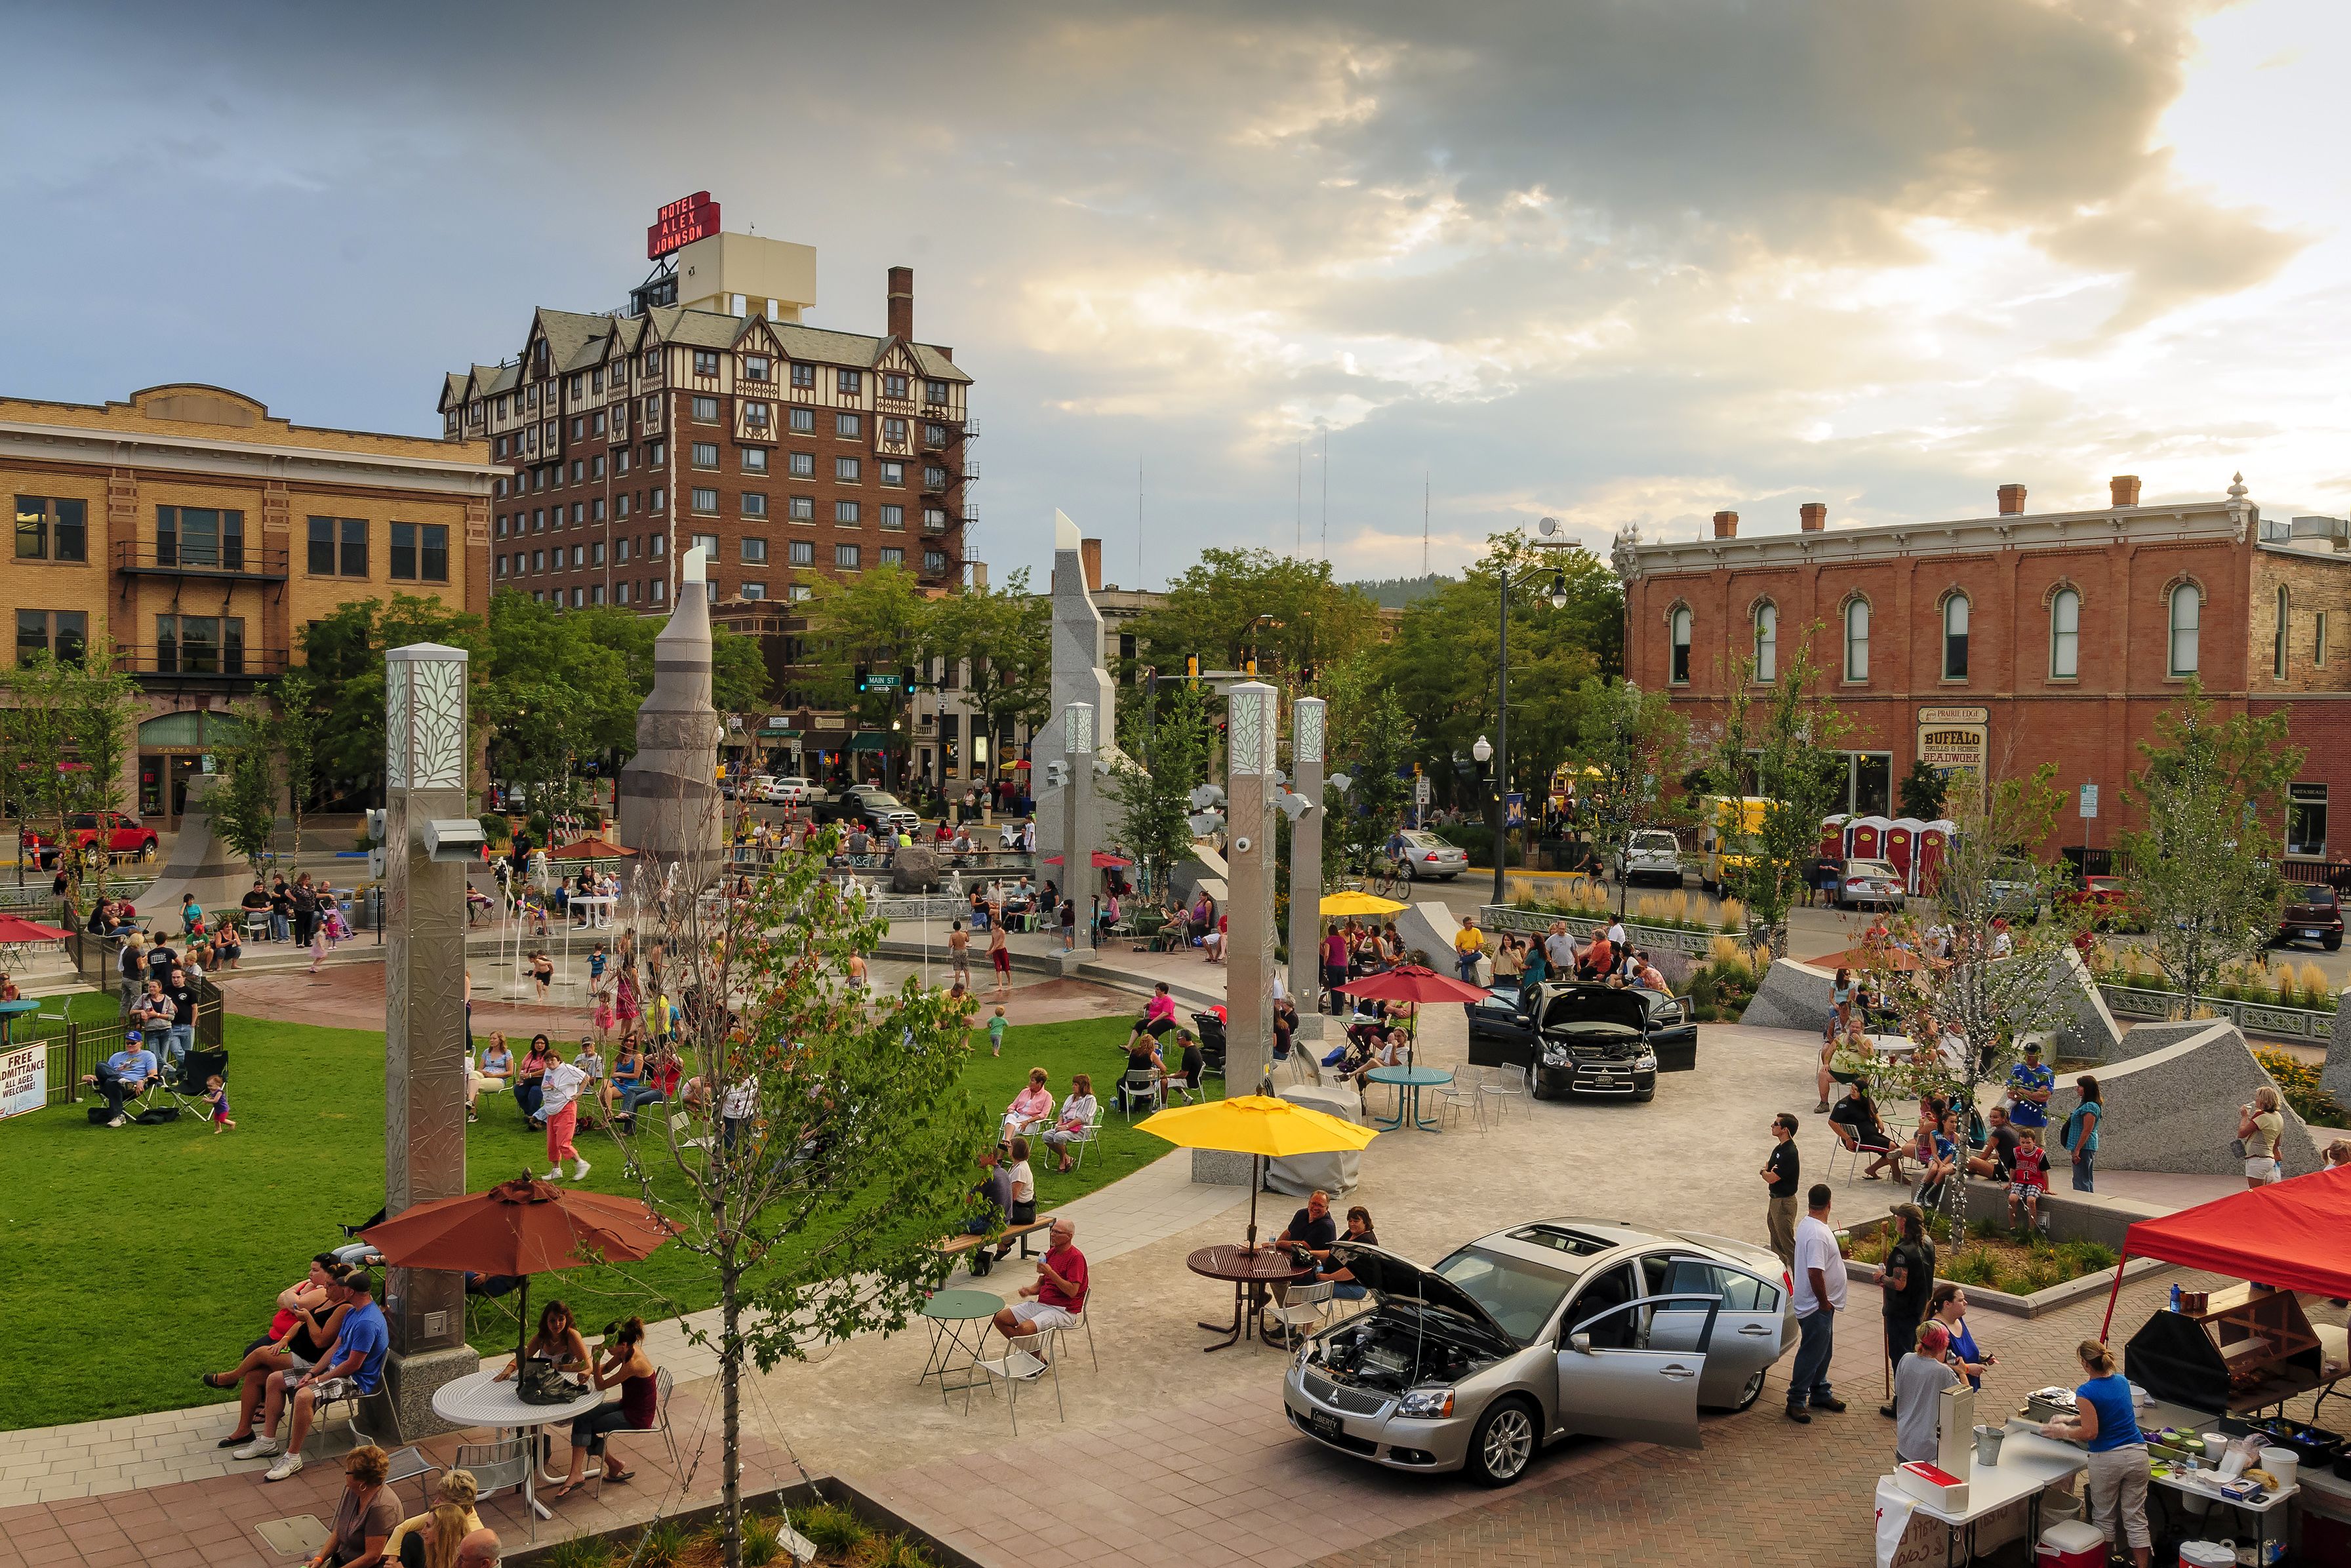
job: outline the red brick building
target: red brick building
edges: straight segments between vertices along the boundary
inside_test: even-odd
[[[677,556],[698,541],[709,548],[708,592],[718,604],[790,598],[795,580],[899,565],[940,590],[964,580],[971,381],[946,347],[914,340],[912,270],[889,269],[883,336],[822,330],[799,320],[814,296],[814,251],[752,235],[714,233],[665,257],[626,310],[599,315],[538,308],[513,356],[446,375],[438,405],[450,440],[486,441],[508,476],[494,487],[489,546],[480,565],[490,586],[574,606],[608,603],[662,612],[674,591]]]
[[[2290,858],[2326,861],[2331,788],[2351,783],[2345,704],[2351,695],[2351,528],[2337,518],[2265,520],[2240,481],[2216,501],[2140,505],[2136,477],[2116,477],[2105,508],[2028,515],[2022,485],[2001,486],[1993,517],[1833,529],[1823,504],[1804,504],[1792,531],[1741,533],[1737,512],[1717,513],[1711,538],[1619,548],[1626,580],[1628,678],[1671,692],[1697,727],[1720,721],[1724,683],[1752,659],[1757,685],[1768,683],[1800,643],[1809,646],[1825,695],[1854,721],[1845,810],[1890,815],[1895,784],[1920,757],[1945,768],[1980,766],[2001,778],[2053,759],[2068,792],[2096,784],[2099,814],[2085,821],[2069,808],[2052,848],[2110,848],[2126,821],[2117,793],[2140,761],[2137,746],[2193,675],[2224,712],[2285,712],[2307,757],[2283,829]]]

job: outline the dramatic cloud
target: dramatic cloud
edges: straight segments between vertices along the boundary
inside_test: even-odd
[[[442,369],[513,351],[533,305],[611,308],[643,272],[631,249],[654,204],[706,185],[741,225],[819,247],[820,324],[877,329],[884,266],[917,267],[917,323],[979,378],[981,552],[1001,570],[1041,558],[1049,507],[1062,505],[1132,562],[1139,463],[1148,578],[1208,543],[1320,541],[1326,485],[1332,549],[1351,575],[1417,570],[1424,475],[1433,481],[1429,559],[1453,565],[1493,530],[1555,513],[1597,541],[1625,520],[1670,535],[1727,505],[1776,527],[1817,497],[1844,521],[1981,511],[2002,478],[2057,505],[2089,499],[2110,471],[2143,472],[2151,491],[2213,493],[2241,465],[2264,502],[2338,509],[2344,403],[2325,382],[2351,333],[2339,263],[2346,182],[2321,162],[2351,36],[2317,0],[2261,0],[2221,13],[2187,0],[1855,0],[1300,5],[903,5],[884,12],[679,5],[662,11],[592,3],[357,12],[235,5],[21,15],[16,91],[0,110],[21,266],[47,275],[0,306],[20,392],[95,399],[177,376],[235,383],[305,419],[426,430]]]

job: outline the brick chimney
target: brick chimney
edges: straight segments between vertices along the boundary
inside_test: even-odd
[[[2116,507],[2134,507],[2139,505],[2141,483],[2137,476],[2116,476],[2110,478],[2111,505]]]
[[[1082,538],[1081,542],[1081,556],[1085,585],[1090,593],[1102,592],[1102,541],[1098,538]]]
[[[1716,512],[1713,516],[1713,536],[1717,538],[1736,538],[1739,517],[1735,511],[1724,510]]]
[[[887,325],[889,335],[911,340],[913,337],[913,275],[910,267],[891,267],[888,271]]]
[[[2021,516],[2025,512],[2026,488],[2023,485],[2011,483],[1999,486],[1997,493],[1999,512],[2002,516]]]
[[[1827,508],[1824,503],[1802,503],[1800,507],[1800,528],[1803,531],[1823,531],[1825,527]]]

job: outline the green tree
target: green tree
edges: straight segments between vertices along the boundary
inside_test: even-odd
[[[1510,778],[1501,787],[1545,799],[1552,771],[1571,752],[1582,723],[1585,681],[1621,669],[1622,589],[1611,570],[1587,551],[1545,550],[1514,531],[1489,536],[1486,555],[1458,580],[1449,580],[1405,608],[1384,657],[1385,679],[1396,689],[1417,739],[1418,754],[1454,804],[1472,805],[1479,792],[1463,789],[1453,759],[1468,756],[1476,737],[1497,730],[1501,582],[1533,575],[1510,591]],[[1562,609],[1549,603],[1554,574],[1566,601]]]
[[[2211,990],[2227,965],[2262,959],[2282,908],[2283,890],[2275,862],[2281,837],[2267,822],[2278,821],[2286,788],[2299,771],[2305,751],[2291,744],[2286,716],[2217,717],[2200,685],[2192,681],[2179,702],[2157,718],[2153,738],[2139,743],[2143,764],[2124,792],[2146,825],[2119,835],[2130,866],[2132,899],[2148,928],[2152,955],[2192,1016],[2195,998]]]
[[[758,638],[737,634],[724,627],[713,628],[713,703],[719,712],[748,715],[763,711],[774,688]],[[639,698],[651,693],[649,681]],[[629,750],[633,751],[633,707],[632,711],[632,738]]]
[[[277,683],[274,693],[277,708],[271,726],[285,767],[294,859],[299,862],[304,813],[317,786],[320,740],[327,694],[314,671],[306,666],[293,666]]]
[[[1154,665],[1163,675],[1184,671],[1187,655],[1201,655],[1204,668],[1241,668],[1243,659],[1255,651],[1262,678],[1295,685],[1306,670],[1320,670],[1373,644],[1378,633],[1378,606],[1366,593],[1333,580],[1328,561],[1292,559],[1262,549],[1204,549],[1197,563],[1170,581],[1165,604],[1134,621],[1139,662]]]
[[[264,874],[264,863],[277,821],[277,722],[266,705],[248,699],[234,710],[240,736],[214,750],[224,776],[211,797],[212,830],[235,852],[244,856],[256,879]]]
[[[338,793],[375,799],[384,772],[385,653],[389,648],[426,642],[465,648],[473,657],[471,679],[478,685],[485,678],[487,631],[480,619],[433,598],[396,593],[389,599],[353,601],[306,626],[301,634],[304,660],[328,697],[318,726],[318,756],[326,759]]]
[[[2079,927],[2064,920],[2021,921],[2013,888],[2020,868],[2028,866],[2038,885],[2036,901],[2058,907],[2059,869],[2042,855],[2064,801],[2053,763],[2043,763],[2032,775],[1997,780],[1981,791],[1970,791],[1954,806],[1956,831],[1941,854],[1931,915],[1907,911],[1886,921],[1886,936],[1865,940],[1863,967],[1903,1019],[1903,1030],[1920,1047],[1900,1083],[1905,1092],[1945,1092],[1959,1105],[1976,1105],[1980,1084],[2004,1082],[2022,1039],[2071,1019],[2079,975],[2072,941]],[[1928,969],[1918,966],[1915,955],[1927,950],[1929,917],[1949,934],[1946,961]],[[1963,1176],[1947,1186],[1945,1205],[1955,1217],[1967,1213]]]
[[[933,603],[932,643],[939,654],[966,667],[963,699],[982,734],[997,738],[1018,726],[1033,732],[1050,717],[1050,599],[1029,591],[1027,568],[1009,572],[1001,590],[963,588]]]
[[[851,954],[873,951],[888,930],[857,889],[825,875],[825,856],[841,836],[831,828],[799,850],[785,849],[738,901],[672,900],[661,934],[685,1018],[685,1071],[719,1086],[731,1120],[722,1125],[710,1097],[676,1117],[656,1116],[618,1155],[638,1178],[640,1196],[673,1226],[672,1246],[691,1255],[716,1285],[718,1325],[688,1333],[717,1354],[722,1440],[721,1479],[726,1564],[743,1568],[741,1395],[744,1374],[865,1331],[904,1329],[948,1270],[935,1239],[962,1228],[977,1158],[993,1139],[994,1114],[957,1085],[969,1046],[962,1004],[914,982],[872,998],[846,971]]]
[[[1350,781],[1345,792],[1326,789],[1324,800],[1326,845],[1335,869],[1360,877],[1370,873],[1390,838],[1405,821],[1413,786],[1411,769],[1416,750],[1411,721],[1395,691],[1384,681],[1377,658],[1368,650],[1326,671],[1318,684],[1327,702],[1325,778],[1343,773]]]
[[[123,782],[132,743],[137,689],[131,677],[117,669],[113,645],[103,634],[89,643],[79,661],[58,661],[44,650],[28,657],[5,674],[3,690],[10,704],[0,718],[1,747],[9,763],[21,813],[32,814],[54,830],[56,844],[68,843],[65,819],[73,812],[119,812],[125,806]],[[102,842],[91,859],[98,894],[103,896],[110,862]]]
[[[937,607],[909,571],[887,565],[846,580],[810,574],[803,580],[811,591],[805,604],[810,650],[817,656],[818,673],[808,685],[815,700],[849,711],[860,725],[886,736],[885,768],[903,777],[910,730],[911,682],[905,679],[931,657],[936,647]],[[860,692],[856,674],[862,669],[892,684],[874,683]]]
[[[1701,810],[1702,829],[1718,836],[1723,854],[1719,879],[1727,892],[1747,904],[1750,951],[1786,954],[1788,913],[1802,895],[1810,864],[1819,855],[1820,822],[1840,801],[1848,764],[1838,747],[1849,727],[1842,714],[1814,691],[1820,679],[1807,636],[1792,640],[1793,653],[1780,661],[1775,678],[1758,695],[1754,660],[1743,654],[1731,661],[1723,723],[1703,770],[1711,792],[1733,799],[1760,796],[1766,802],[1751,827],[1741,813]]]
[[[1911,771],[1901,779],[1898,788],[1898,808],[1901,815],[1921,821],[1932,821],[1943,817],[1948,791],[1946,779],[1942,772],[1921,758],[1914,762]]]
[[[1155,722],[1147,722],[1138,705],[1122,709],[1122,751],[1112,758],[1107,790],[1119,806],[1121,836],[1127,850],[1143,862],[1153,889],[1168,889],[1175,867],[1191,853],[1196,837],[1187,820],[1194,810],[1189,793],[1207,780],[1210,745],[1209,717],[1206,695],[1197,688],[1179,687],[1163,703]],[[1064,880],[1081,886],[1074,873]]]
[[[1665,691],[1646,691],[1631,681],[1588,679],[1574,758],[1584,769],[1578,790],[1579,820],[1602,863],[1622,867],[1634,835],[1641,831],[1677,828],[1689,816],[1677,785],[1687,765],[1688,730]],[[1627,907],[1627,882],[1619,870],[1616,905],[1620,916]]]

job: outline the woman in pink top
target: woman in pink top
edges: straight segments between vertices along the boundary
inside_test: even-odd
[[[1126,1048],[1131,1053],[1141,1038],[1147,1035],[1155,1040],[1162,1039],[1176,1026],[1176,1008],[1167,984],[1160,981],[1155,987],[1154,994],[1147,1003],[1142,1018],[1132,1031]]]
[[[1055,1101],[1048,1087],[1048,1075],[1044,1068],[1032,1068],[1027,1085],[1015,1097],[1004,1114],[1001,1134],[1003,1139],[1036,1131],[1049,1123]]]

